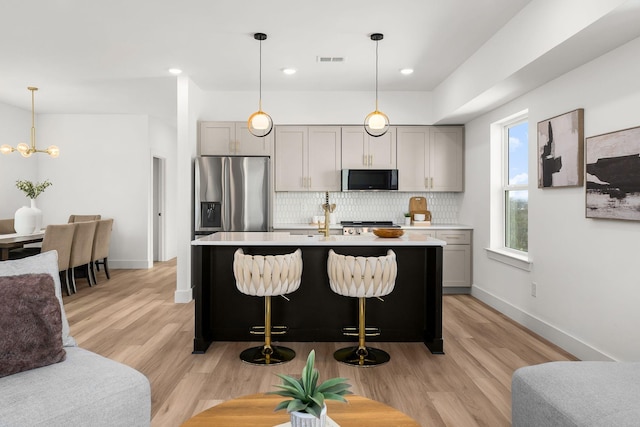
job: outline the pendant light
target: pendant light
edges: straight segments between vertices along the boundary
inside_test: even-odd
[[[30,157],[34,153],[46,153],[56,159],[59,155],[59,148],[54,145],[49,146],[46,150],[40,150],[36,148],[35,124],[34,93],[39,89],[35,87],[26,87],[31,93],[32,106],[31,110],[32,116],[31,139],[31,146],[24,142],[18,144],[15,148],[7,144],[0,146],[0,153],[5,154],[9,154],[17,150],[24,158]]]
[[[375,106],[375,110],[365,117],[364,126],[366,132],[373,137],[379,137],[385,134],[389,128],[389,119],[387,115],[378,110],[378,42],[383,39],[383,34],[379,33],[375,33],[370,36],[372,40],[376,42],[376,67]]]
[[[259,79],[259,109],[248,118],[248,125],[250,133],[258,137],[265,137],[273,130],[273,122],[270,116],[262,110],[261,99],[262,68],[262,41],[267,39],[267,35],[263,33],[255,33],[253,38],[260,42],[260,56]]]

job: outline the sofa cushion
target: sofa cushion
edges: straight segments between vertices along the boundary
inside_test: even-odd
[[[566,427],[584,426],[597,427],[628,427],[640,425],[640,363],[630,362],[610,362],[582,361],[580,362],[552,362],[520,368],[514,372],[512,383],[512,422],[514,427],[534,427],[543,426]]]
[[[77,347],[65,348],[68,358],[63,362],[0,378],[0,426],[63,427],[85,426],[98,427],[128,427],[149,426],[151,405],[149,381],[144,375],[130,367]]]
[[[75,340],[69,334],[69,326],[63,305],[57,257],[57,251],[49,251],[43,253],[22,259],[5,261],[0,262],[0,277],[5,276],[11,276],[34,273],[34,274],[43,273],[51,275],[53,279],[55,294],[59,301],[61,311],[62,327],[62,342],[64,347],[76,346]]]
[[[55,295],[52,276],[46,274],[30,274],[26,275],[0,277],[0,377],[60,362],[66,357],[61,338],[62,332],[61,315],[59,302]]]

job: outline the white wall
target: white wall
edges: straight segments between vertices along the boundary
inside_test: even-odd
[[[263,110],[270,114],[275,124],[327,124],[363,124],[365,116],[375,109],[375,92],[263,92],[262,97]],[[379,92],[379,109],[388,115],[392,125],[410,124],[419,125],[433,125],[432,98],[431,92]],[[205,92],[205,104],[201,113],[202,120],[221,121],[244,121],[258,109],[258,96],[257,92]]]
[[[177,161],[176,157],[177,147],[177,132],[176,127],[168,124],[156,118],[149,118],[149,139],[151,150],[151,157],[156,157],[164,159],[165,165],[165,192],[164,209],[163,213],[165,226],[164,245],[164,255],[163,260],[167,260],[177,256],[177,231],[175,226],[177,218],[177,193],[178,189],[177,174]],[[148,226],[152,226],[151,218]]]
[[[577,108],[585,108],[585,137],[640,125],[640,117],[637,113],[640,100],[640,39],[636,39],[619,48],[505,105],[466,124],[466,189],[461,204],[460,221],[474,226],[474,279],[473,294],[581,358],[590,359],[640,360],[640,345],[638,341],[640,278],[637,267],[639,254],[640,226],[639,222],[585,219],[585,188],[537,189],[537,146],[536,123]],[[529,251],[534,264],[529,273],[487,258],[485,248],[489,246],[489,147],[491,123],[528,108],[529,115]],[[537,298],[530,295],[531,281],[537,282]]]
[[[27,180],[36,181],[40,180],[37,166],[40,159],[35,156],[46,157],[41,161],[54,160],[38,153],[30,158],[23,158],[17,151],[7,155],[0,155],[0,218],[13,218],[16,210],[23,206],[29,206],[30,202],[23,192],[17,189],[14,183],[18,180]],[[0,103],[0,145],[7,144],[15,148],[20,141],[30,144],[31,112]]]
[[[38,117],[38,137],[47,145],[54,144],[60,147],[61,153],[59,158],[39,162],[38,175],[40,179],[48,178],[54,184],[38,198],[38,206],[42,210],[45,224],[66,223],[70,214],[101,214],[103,218],[114,218],[114,224],[109,258],[112,268],[149,268],[152,264],[152,256],[149,252],[147,242],[149,238],[151,159],[149,143],[149,124],[147,116],[139,115],[53,115],[45,114]]]

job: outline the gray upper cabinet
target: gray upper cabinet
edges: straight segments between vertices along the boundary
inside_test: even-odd
[[[249,131],[247,122],[206,122],[200,122],[199,149],[199,155],[203,156],[210,155],[232,155],[271,156],[273,144],[273,132],[265,137],[257,137],[251,134]]]
[[[390,127],[387,133],[379,137],[372,137],[366,133],[363,126],[342,126],[342,169],[397,169],[396,154],[396,132],[394,127]]]
[[[459,126],[405,126],[397,128],[397,161],[399,172],[399,191],[416,192],[430,191],[439,192],[463,192],[463,151],[464,147],[463,134],[463,128]]]
[[[340,191],[340,155],[341,149],[340,127],[328,126],[276,126],[275,164],[275,191]]]

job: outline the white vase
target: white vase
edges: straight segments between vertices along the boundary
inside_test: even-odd
[[[325,404],[318,419],[314,415],[302,412],[291,412],[290,417],[291,427],[326,427],[327,412],[327,408]]]
[[[14,218],[14,229],[18,235],[28,235],[33,233],[36,229],[36,216],[37,214],[35,210],[27,206],[23,206],[16,211]]]
[[[42,229],[42,212],[36,205],[36,199],[30,199],[31,201],[31,209],[34,211],[36,219],[35,227],[35,231],[38,231]]]

